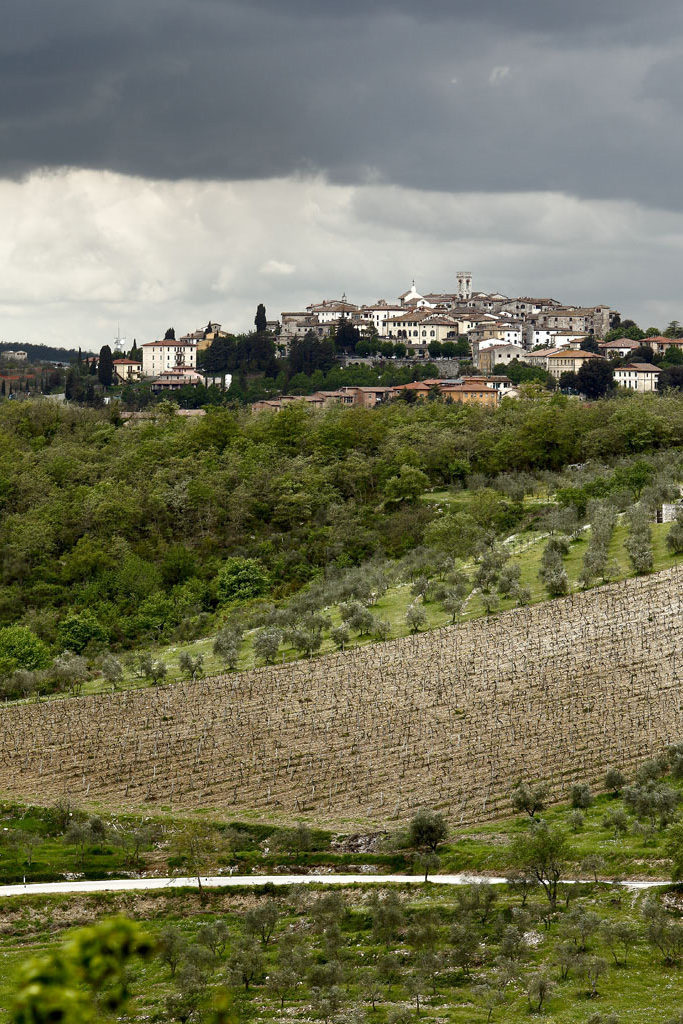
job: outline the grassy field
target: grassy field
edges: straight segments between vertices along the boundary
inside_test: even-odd
[[[523,906],[519,897],[501,888],[485,919],[467,903],[469,891],[424,886],[418,889],[392,888],[398,903],[394,924],[381,933],[374,927],[379,918],[374,900],[388,896],[357,885],[329,898],[321,892],[296,888],[265,892],[208,893],[204,904],[190,891],[141,895],[137,901],[118,895],[70,898],[35,898],[0,904],[0,1008],[5,1011],[11,1002],[16,969],[27,956],[47,952],[72,933],[72,927],[121,911],[138,920],[157,941],[166,927],[172,929],[185,947],[175,976],[159,954],[129,970],[132,999],[122,1020],[178,1020],[165,1006],[168,995],[188,991],[188,978],[200,979],[193,1020],[201,1020],[201,1008],[218,984],[232,987],[241,1021],[347,1021],[380,1024],[418,1019],[415,995],[420,995],[420,1020],[455,1024],[477,1024],[492,1020],[520,1024],[537,1015],[561,1024],[587,1022],[593,1013],[616,1013],[619,1021],[637,1024],[666,1024],[680,1011],[680,965],[665,963],[660,952],[648,942],[643,912],[646,896],[617,894],[601,886],[574,887],[569,908],[562,902],[553,914],[538,893]],[[247,989],[233,973],[236,956],[250,930],[248,915],[267,906],[273,910],[274,932],[265,944],[255,938],[250,948],[257,968]],[[624,961],[619,949],[615,958],[595,924],[617,923],[633,925],[634,939]],[[290,990],[285,993],[283,1009],[268,980],[290,964],[293,938],[299,960]],[[220,922],[226,927],[226,949],[208,956],[199,930]],[[526,992],[539,974],[549,980],[549,993],[539,1014]],[[577,909],[592,920],[584,947],[575,930]],[[584,969],[598,963],[594,994]],[[679,928],[680,902],[666,917]],[[570,946],[566,978],[561,965]],[[184,973],[185,963],[193,964],[190,974]]]

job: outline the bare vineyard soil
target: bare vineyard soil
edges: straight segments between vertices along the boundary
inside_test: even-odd
[[[161,688],[6,707],[0,714],[0,789],[11,797],[43,802],[68,794],[76,801],[130,809],[165,807],[179,813],[203,808],[228,816],[249,810],[279,820],[311,817],[320,822],[385,822],[404,817],[425,803],[443,809],[454,823],[472,823],[506,812],[508,790],[520,777],[548,780],[560,796],[572,780],[595,782],[611,763],[626,767],[681,737],[682,596],[683,569],[678,568],[465,624],[311,660]]]

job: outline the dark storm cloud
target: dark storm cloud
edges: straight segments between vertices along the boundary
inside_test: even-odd
[[[314,0],[232,2],[228,0],[63,0],[59,2],[8,0],[0,45],[0,174],[17,176],[37,167],[75,166],[110,169],[149,177],[249,179],[320,171],[339,183],[378,180],[419,188],[453,191],[563,190],[585,196],[626,198],[666,206],[682,205],[676,167],[682,158],[681,107],[677,49],[683,41],[680,5],[660,0],[646,8],[633,0],[493,0],[466,4],[447,0],[326,3]]]

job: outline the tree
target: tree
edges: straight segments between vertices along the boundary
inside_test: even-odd
[[[521,781],[513,789],[511,797],[513,811],[517,813],[524,812],[528,814],[531,819],[535,819],[537,813],[544,810],[549,796],[548,784],[542,783],[533,786]]]
[[[414,602],[408,607],[405,618],[408,626],[413,633],[418,633],[421,627],[425,625],[427,617],[424,607]]]
[[[337,323],[334,332],[334,341],[336,349],[341,352],[354,352],[360,339],[360,332],[347,318],[341,318]]]
[[[90,677],[87,660],[80,655],[76,655],[69,651],[65,651],[62,655],[55,659],[49,671],[52,678],[58,685],[61,690],[67,689],[74,694],[79,693],[83,685]]]
[[[544,1003],[550,996],[555,986],[554,982],[548,975],[541,971],[536,971],[530,978],[527,985],[527,992],[530,1008],[535,1005],[536,1012],[540,1012]]]
[[[613,369],[608,360],[600,358],[592,358],[586,360],[579,369],[577,373],[577,380],[580,392],[590,399],[598,399],[605,396],[613,387]]]
[[[628,363],[647,363],[652,364],[656,361],[656,357],[652,347],[646,344],[643,344],[633,351],[628,359]]]
[[[591,806],[593,799],[589,786],[585,784],[575,784],[571,787],[570,794],[570,800],[572,808],[586,809]]]
[[[230,938],[230,930],[226,922],[222,920],[219,920],[209,924],[203,925],[198,929],[197,936],[197,941],[208,948],[216,959],[221,958],[224,954]]]
[[[244,921],[245,927],[248,934],[257,935],[261,940],[263,947],[268,944],[277,924],[280,914],[278,904],[272,899],[246,913]]]
[[[665,828],[675,817],[681,798],[680,791],[651,780],[642,784],[636,784],[625,788],[623,792],[623,799],[626,806],[639,818],[648,818],[653,829],[658,823],[661,829]]]
[[[270,584],[270,579],[261,562],[256,559],[239,557],[232,557],[225,560],[215,579],[216,594],[219,602],[224,603],[245,600],[258,596],[264,592]]]
[[[597,983],[599,979],[607,970],[608,964],[602,957],[592,956],[585,961],[581,966],[580,971],[581,975],[586,978],[589,983],[590,987],[588,994],[589,998],[596,998],[599,994],[597,990]]]
[[[236,668],[238,661],[241,638],[241,631],[230,627],[224,627],[217,634],[214,640],[213,649],[213,653],[219,657],[231,670]]]
[[[604,943],[609,949],[617,966],[621,963],[623,966],[627,966],[627,962],[629,950],[635,946],[638,940],[638,931],[634,924],[625,920],[618,920],[614,921],[602,920],[600,927],[600,933]],[[621,959],[619,954],[621,949]]]
[[[158,685],[167,676],[167,667],[165,662],[161,658],[155,661],[149,653],[139,656],[139,671],[143,677],[151,681],[154,685]]]
[[[187,950],[188,944],[186,937],[176,926],[170,925],[166,925],[159,934],[159,957],[170,969],[171,977],[174,977],[177,969],[183,958]]]
[[[103,1004],[111,1013],[122,1012],[130,994],[130,965],[136,959],[147,959],[153,952],[154,944],[150,937],[136,924],[123,918],[116,918],[77,931],[49,954],[32,958],[21,968],[11,1010],[11,1024],[54,1024],[55,1020],[68,1024],[82,1024],[99,1019],[99,1009]]]
[[[257,309],[254,321],[255,327],[257,333],[265,332],[267,328],[267,324],[266,309],[264,303],[258,303]]]
[[[295,968],[289,964],[285,963],[274,970],[269,971],[267,979],[267,988],[270,995],[274,997],[279,1001],[281,1011],[284,1010],[285,1001],[287,997],[296,990],[302,980]]]
[[[664,331],[662,336],[669,338],[677,339],[683,336],[683,328],[677,320],[672,320]]]
[[[610,791],[615,797],[618,796],[626,781],[624,774],[620,769],[613,767],[608,769],[605,775],[604,785],[606,790]]]
[[[429,477],[418,468],[408,465],[402,465],[399,475],[391,477],[387,482],[384,489],[385,499],[385,504],[414,503],[417,499],[429,486]]]
[[[275,627],[266,627],[255,634],[253,641],[253,648],[255,656],[262,659],[267,664],[273,664],[277,658],[282,638],[282,631]]]
[[[597,932],[600,924],[600,918],[595,912],[586,910],[582,905],[576,905],[564,917],[561,923],[561,931],[563,936],[572,942],[578,952],[585,952],[588,948],[589,939]]]
[[[253,935],[247,935],[238,941],[228,961],[228,976],[232,984],[243,984],[247,991],[250,985],[262,976],[263,968],[263,956],[258,942]]]
[[[675,390],[679,390],[683,389],[683,365],[670,365],[661,370],[658,380],[658,390],[663,392],[670,389]]]
[[[89,645],[103,645],[108,639],[106,631],[91,611],[86,610],[68,615],[62,620],[58,627],[58,641],[62,649],[80,654]]]
[[[188,651],[181,651],[178,661],[179,667],[181,671],[194,681],[198,677],[203,673],[203,655],[199,654],[193,657]]]
[[[175,330],[172,326],[165,331],[164,340],[176,340]]]
[[[45,643],[27,627],[17,625],[0,628],[0,675],[9,674],[17,669],[34,670],[44,668],[50,663],[49,651]]]
[[[382,899],[374,893],[371,898],[372,932],[374,940],[389,946],[397,940],[398,934],[404,923],[405,919],[403,904],[398,894],[390,889]]]
[[[675,882],[680,881],[683,877],[683,823],[679,822],[670,826],[666,834],[665,849],[667,854],[671,859],[673,864],[672,871],[672,877]]]
[[[505,993],[498,986],[488,983],[475,986],[472,990],[473,995],[482,1003],[487,1013],[487,1024],[491,1022],[495,1009],[505,1002]]]
[[[427,881],[429,870],[434,870],[439,864],[437,852],[439,845],[444,842],[448,834],[448,827],[444,817],[440,812],[425,809],[418,812],[413,818],[410,823],[408,834],[409,843],[416,852],[417,858],[424,868],[425,872],[425,881]]]
[[[102,658],[101,665],[101,669],[103,677],[109,684],[115,691],[123,678],[123,669],[119,660],[111,654],[107,654]]]
[[[338,650],[343,651],[350,638],[350,632],[347,623],[343,622],[331,630],[331,638]]]
[[[569,579],[563,563],[561,553],[553,544],[554,538],[551,537],[544,552],[541,569],[539,574],[550,597],[565,596],[569,590]]]
[[[568,859],[569,853],[566,836],[562,830],[556,827],[551,827],[544,821],[530,823],[529,831],[516,839],[512,845],[513,860],[519,867],[532,873],[542,886],[552,908],[556,907],[558,885]]]
[[[113,379],[113,362],[111,349],[109,345],[104,345],[100,351],[98,363],[98,379],[101,385],[106,388],[111,386]]]
[[[646,926],[645,937],[651,945],[659,950],[667,964],[674,964],[679,962],[683,956],[683,923],[679,920],[672,918],[664,908],[657,897],[653,896],[647,900],[643,907],[643,915]]]
[[[676,513],[676,517],[670,528],[667,538],[667,546],[672,553],[677,554],[683,553],[683,508],[679,508]]]
[[[215,839],[208,829],[200,822],[189,822],[174,836],[171,845],[172,852],[177,866],[192,876],[196,878],[201,899],[204,903],[205,896],[202,884],[202,874],[205,874],[215,855]]]

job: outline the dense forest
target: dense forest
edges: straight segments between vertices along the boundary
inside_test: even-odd
[[[0,624],[27,624],[55,650],[84,648],[89,641],[127,646],[169,635],[182,619],[212,611],[241,593],[225,587],[225,563],[229,558],[249,559],[261,593],[281,598],[324,573],[361,564],[376,556],[398,558],[421,544],[439,511],[418,497],[432,487],[465,486],[482,490],[465,521],[437,531],[444,546],[470,531],[477,540],[483,529],[512,528],[520,515],[525,473],[558,472],[569,464],[614,458],[683,445],[683,399],[671,396],[626,396],[587,405],[541,391],[532,399],[504,402],[499,410],[446,405],[437,401],[414,405],[398,402],[373,410],[337,407],[321,414],[297,404],[274,416],[218,409],[191,423],[163,404],[155,420],[122,424],[115,411],[57,407],[47,401],[0,405],[0,485],[2,573]]]

